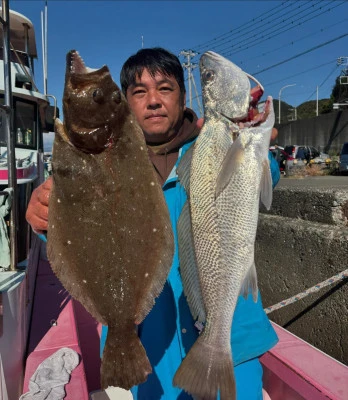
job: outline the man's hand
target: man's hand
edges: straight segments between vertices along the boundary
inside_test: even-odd
[[[198,129],[202,129],[202,127],[204,123],[204,118],[199,118],[196,123],[196,125]]]
[[[51,176],[47,180],[33,191],[27,210],[26,215],[26,219],[36,233],[43,233],[47,231],[48,225],[48,205],[53,181]]]

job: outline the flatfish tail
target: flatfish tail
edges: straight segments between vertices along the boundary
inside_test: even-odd
[[[101,386],[104,390],[109,386],[121,387],[128,390],[135,385],[145,382],[152,369],[144,348],[133,325],[128,330],[126,337],[118,334],[117,328],[109,325],[108,334],[108,338],[104,350],[101,368]]]

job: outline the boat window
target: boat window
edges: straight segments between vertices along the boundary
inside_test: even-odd
[[[33,148],[36,147],[36,105],[29,102],[25,102],[21,100],[15,100],[15,109],[14,130],[16,137],[16,146],[20,146]]]
[[[15,143],[16,147],[19,147],[36,149],[37,145],[36,141],[37,135],[37,127],[36,123],[37,119],[37,104],[15,98],[13,100],[13,129],[15,136]],[[6,133],[3,126],[4,117],[4,112],[0,109],[0,145],[5,146],[7,145]],[[4,98],[0,96],[0,104],[4,104]]]
[[[16,63],[20,63],[28,67],[29,67],[29,58],[27,53],[20,51],[17,50],[16,53],[12,50],[10,52],[10,61]],[[0,47],[0,60],[3,60],[3,49],[4,48]]]

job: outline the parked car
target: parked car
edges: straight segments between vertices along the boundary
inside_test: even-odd
[[[327,163],[329,159],[329,155],[321,152],[312,146],[300,145],[289,145],[285,146],[284,150],[289,156],[286,162],[287,164],[287,168],[292,168],[296,166],[303,166],[309,163]]]
[[[347,173],[348,171],[348,142],[347,142],[343,144],[340,154],[339,165],[339,172],[343,173]]]

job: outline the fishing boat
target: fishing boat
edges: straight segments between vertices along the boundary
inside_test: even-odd
[[[0,286],[0,400],[15,400],[32,390],[35,385],[35,375],[42,365],[61,349],[72,349],[78,356],[78,365],[60,383],[66,400],[129,399],[131,393],[121,390],[115,390],[103,397],[100,391],[100,366],[99,347],[101,326],[84,310],[83,306],[69,296],[53,273],[46,256],[45,244],[29,227],[25,219],[25,211],[33,189],[45,180],[44,165],[43,132],[52,130],[56,107],[50,105],[47,94],[39,92],[34,83],[34,61],[37,57],[34,27],[30,20],[15,11],[9,11],[9,0],[2,0],[2,16],[3,30],[0,34],[3,45],[0,60],[0,107],[0,209],[8,210],[2,214],[3,230],[0,234],[1,253]],[[342,400],[348,398],[348,368],[274,323],[280,341],[272,350],[263,355],[261,359],[264,370],[265,397],[273,400],[328,399]],[[46,376],[47,388],[53,385],[51,377]]]
[[[42,245],[36,235],[32,233],[25,219],[26,208],[33,189],[43,181],[44,174],[43,153],[43,131],[52,130],[54,107],[51,107],[48,97],[36,88],[34,78],[34,61],[37,57],[37,51],[33,23],[23,15],[9,10],[8,1],[1,1],[1,17],[2,29],[0,33],[1,40],[0,57],[0,206],[1,210],[0,255],[0,399],[5,400],[19,399],[23,386],[25,360],[32,317],[32,307],[37,273]]]

